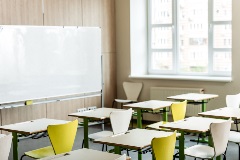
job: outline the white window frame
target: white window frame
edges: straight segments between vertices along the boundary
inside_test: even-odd
[[[227,52],[231,52],[232,55],[232,47],[230,48],[213,48],[213,27],[217,25],[221,25],[228,24],[232,25],[232,21],[220,21],[214,22],[213,19],[213,14],[214,10],[213,5],[213,0],[208,0],[208,22],[209,26],[208,37],[208,73],[181,73],[178,68],[179,64],[178,57],[179,49],[178,44],[179,40],[177,35],[178,35],[178,23],[177,18],[178,20],[178,9],[179,3],[178,5],[178,0],[172,0],[172,24],[157,24],[151,25],[151,0],[149,0],[148,3],[148,74],[151,75],[169,75],[190,76],[211,76],[230,77],[232,71],[228,72],[219,72],[213,71],[213,57],[214,51]],[[152,49],[151,46],[151,29],[155,27],[172,27],[172,32],[173,40],[172,49]],[[171,71],[162,71],[158,70],[158,71],[151,69],[151,55],[153,51],[169,51],[173,53],[173,70]]]

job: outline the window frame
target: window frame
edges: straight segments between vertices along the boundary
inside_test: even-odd
[[[151,22],[152,18],[151,17],[151,4],[152,0],[148,0],[148,20],[147,24],[148,28],[147,30],[148,36],[148,56],[147,65],[148,69],[147,70],[149,75],[170,75],[191,76],[213,76],[230,77],[232,72],[232,67],[231,71],[213,71],[214,57],[213,59],[214,53],[215,52],[230,52],[232,58],[232,41],[231,43],[231,47],[229,48],[214,48],[213,39],[214,33],[213,28],[218,25],[231,25],[231,29],[232,27],[232,20],[230,21],[214,21],[213,17],[214,15],[214,5],[213,7],[214,0],[208,0],[208,72],[205,73],[191,72],[188,73],[180,72],[179,68],[180,65],[178,60],[179,58],[179,38],[178,33],[179,35],[179,26],[178,22],[179,16],[178,11],[179,13],[178,5],[179,7],[179,1],[177,0],[172,0],[172,23],[170,24],[156,24],[152,25]],[[153,27],[171,27],[172,29],[172,48],[170,49],[152,49],[151,46],[152,41],[151,32]],[[151,68],[151,57],[154,51],[161,52],[172,52],[172,56],[173,70],[169,71],[170,70],[163,71],[165,70],[155,70]],[[232,59],[231,61],[231,66],[232,66]]]

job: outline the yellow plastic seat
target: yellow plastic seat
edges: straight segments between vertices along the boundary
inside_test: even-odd
[[[58,154],[65,153],[71,151],[73,146],[77,130],[78,122],[77,118],[76,120],[73,121],[65,124],[51,125],[48,126],[47,130],[52,146],[49,146],[34,150],[26,152],[24,154],[21,158],[21,160],[22,160],[23,157],[26,156],[36,159],[44,158],[50,156],[52,156]]]
[[[183,120],[185,117],[187,104],[187,100],[186,100],[182,102],[172,103],[171,108],[172,115],[173,119],[173,121]],[[164,130],[160,128],[159,127],[160,125],[168,122],[161,121],[159,122],[157,122],[146,126],[146,128],[151,129],[160,130]],[[165,130],[167,129],[163,129]]]
[[[173,158],[174,151],[175,147],[176,139],[176,130],[174,133],[169,136],[165,137],[163,137],[153,138],[151,144],[153,152],[153,157],[154,155],[155,160],[172,160]]]

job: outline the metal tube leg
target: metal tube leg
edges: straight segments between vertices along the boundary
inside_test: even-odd
[[[184,150],[185,146],[184,141],[184,131],[180,131],[181,135],[179,138],[179,160],[184,160],[185,159]]]
[[[84,123],[84,148],[89,148],[88,134],[88,118],[85,118],[83,119]]]
[[[142,113],[142,110],[141,109],[137,109],[137,126],[138,128],[142,128],[142,115],[141,117]]]
[[[13,140],[12,138],[13,148],[13,158],[14,160],[18,160],[18,137],[16,132],[12,132]]]

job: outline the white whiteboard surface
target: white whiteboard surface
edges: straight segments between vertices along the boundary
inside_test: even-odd
[[[92,92],[98,92],[102,90],[101,63],[101,29],[97,27],[60,27],[38,26],[0,26],[0,104],[8,103],[53,97],[76,94],[80,94]]]

